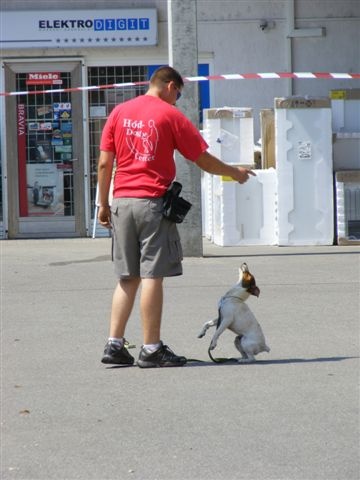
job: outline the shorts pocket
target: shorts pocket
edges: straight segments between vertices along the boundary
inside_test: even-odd
[[[161,220],[162,216],[163,203],[162,199],[149,199],[151,200],[146,200],[146,202],[142,207],[142,213],[143,219],[147,222],[156,222],[157,225]]]
[[[151,212],[156,214],[164,212],[163,211],[163,199],[161,198],[158,198],[154,199],[148,200],[148,208]]]
[[[111,205],[110,208],[111,214],[117,215],[118,210],[118,206],[115,205]]]

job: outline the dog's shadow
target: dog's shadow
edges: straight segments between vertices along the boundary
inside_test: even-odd
[[[188,367],[211,366],[227,366],[231,365],[244,366],[269,365],[283,365],[288,364],[309,363],[336,362],[358,358],[353,356],[345,356],[343,357],[332,357],[304,358],[290,358],[284,359],[262,360],[256,360],[255,362],[247,363],[239,363],[236,359],[232,359],[222,360],[218,362],[197,360],[192,358],[186,365]]]
[[[332,362],[336,362],[358,358],[360,357],[346,356],[344,357],[324,357],[312,358],[308,359],[302,358],[277,359],[271,360],[256,360],[255,362],[247,363],[239,363],[236,358],[221,359],[220,361],[216,361],[195,359],[188,359],[187,364],[183,367],[197,367],[220,366],[240,366],[273,365],[295,364],[300,363],[311,363]],[[136,362],[134,365],[114,365],[108,366],[105,368],[111,370],[116,369],[122,369],[136,366]]]

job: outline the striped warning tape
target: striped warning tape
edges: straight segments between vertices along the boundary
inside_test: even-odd
[[[278,73],[274,72],[268,73],[255,73],[229,74],[202,76],[184,77],[184,82],[196,82],[218,80],[243,80],[266,79],[339,79],[343,80],[354,79],[360,80],[360,73],[338,73],[316,72],[282,72]],[[123,88],[131,86],[136,86],[147,85],[149,81],[141,81],[135,82],[115,83],[107,85],[91,86],[84,86],[62,89],[49,89],[33,91],[0,92],[0,96],[8,96],[33,95],[51,93],[59,93],[83,91],[117,88]]]

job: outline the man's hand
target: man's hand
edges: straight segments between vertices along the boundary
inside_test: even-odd
[[[100,224],[104,227],[111,229],[111,216],[110,207],[108,206],[100,206],[98,210],[98,220]]]
[[[256,176],[255,172],[247,168],[243,167],[236,167],[225,163],[207,151],[204,151],[199,157],[196,161],[196,164],[203,170],[211,174],[229,176],[241,184],[246,182],[249,178],[249,175]]]
[[[249,178],[250,175],[255,176],[257,174],[250,169],[249,169],[242,167],[238,167],[236,168],[237,172],[234,172],[234,175],[231,175],[233,179],[237,181],[241,184],[245,183]]]

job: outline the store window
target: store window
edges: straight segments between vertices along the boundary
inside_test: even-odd
[[[147,91],[147,85],[135,86],[93,90],[89,92],[89,115],[90,159],[90,183],[91,205],[95,205],[97,178],[97,165],[99,154],[100,140],[103,127],[108,116],[114,107],[118,104],[142,94]],[[110,85],[115,83],[142,82],[148,80],[148,66],[117,66],[115,67],[88,67],[88,85],[93,86]],[[94,213],[94,209],[91,214],[93,219]]]

